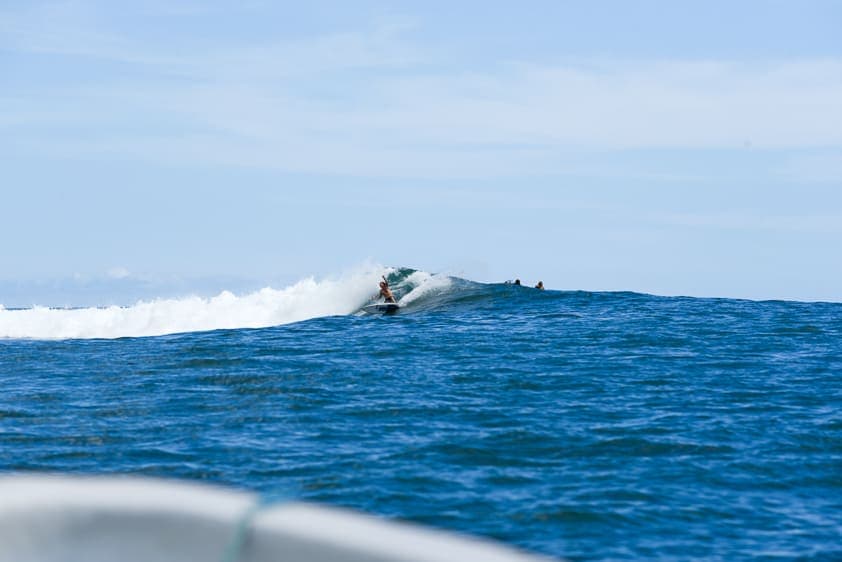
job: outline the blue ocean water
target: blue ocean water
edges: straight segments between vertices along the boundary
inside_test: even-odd
[[[394,316],[340,315],[257,329],[232,329],[122,339],[0,339],[0,471],[139,474],[215,482],[279,496],[346,506],[381,515],[494,538],[523,548],[576,560],[637,559],[842,560],[842,304],[653,297],[634,293],[562,292],[454,279],[415,299]],[[403,269],[391,275],[397,288],[412,272]]]

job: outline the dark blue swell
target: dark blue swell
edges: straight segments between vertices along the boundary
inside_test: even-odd
[[[394,317],[332,317],[269,329],[224,331],[108,341],[0,341],[0,470],[143,474],[218,482],[282,496],[319,501],[491,537],[542,552],[577,559],[839,559],[842,555],[842,314],[841,305],[654,297],[628,293],[542,292],[520,287],[457,282],[450,290],[423,298]]]

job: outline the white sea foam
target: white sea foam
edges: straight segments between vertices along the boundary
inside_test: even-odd
[[[318,281],[312,278],[304,279],[284,289],[265,288],[255,292],[239,296],[227,291],[210,298],[192,297],[143,301],[127,307],[63,309],[40,307],[22,310],[8,310],[0,306],[0,338],[64,339],[73,338],[110,338],[148,336],[219,329],[255,328],[279,325],[325,316],[350,314],[368,302],[377,292],[377,283],[381,275],[394,271],[383,267],[371,267],[335,278]]]

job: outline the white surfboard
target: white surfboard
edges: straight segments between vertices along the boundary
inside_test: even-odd
[[[396,303],[375,303],[363,307],[363,311],[373,314],[391,314],[396,312],[402,307]]]

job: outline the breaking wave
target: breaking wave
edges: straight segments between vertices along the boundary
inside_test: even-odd
[[[409,269],[376,267],[322,280],[307,278],[283,289],[267,287],[248,294],[236,295],[226,290],[211,298],[191,297],[142,301],[128,307],[82,308],[61,308],[35,307],[27,309],[6,309],[0,306],[0,338],[58,339],[111,338],[151,336],[221,329],[256,328],[275,326],[321,317],[352,314],[377,298],[377,284],[382,274],[386,276],[401,304],[419,303],[426,296],[444,291],[452,284],[452,278]]]

